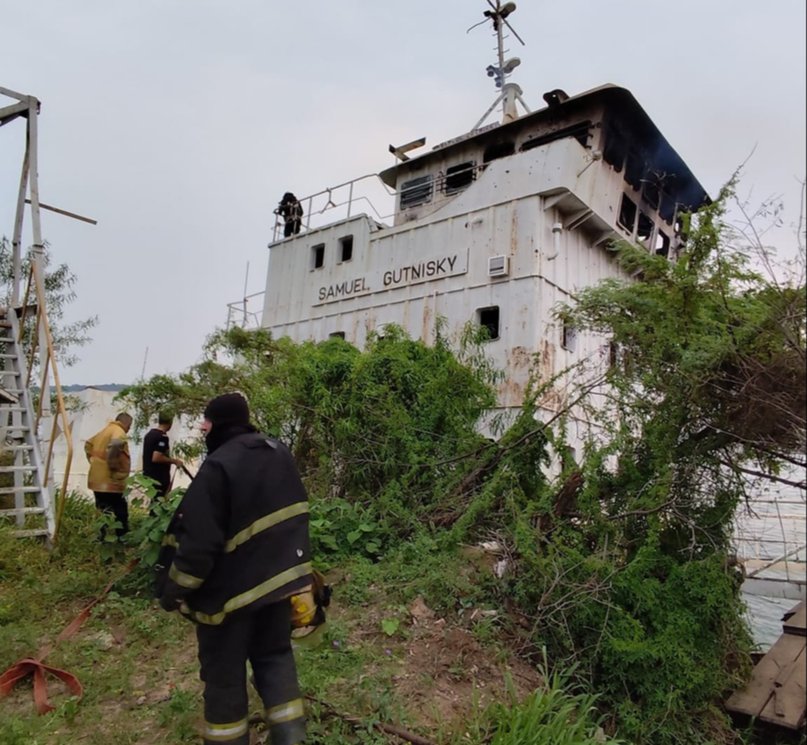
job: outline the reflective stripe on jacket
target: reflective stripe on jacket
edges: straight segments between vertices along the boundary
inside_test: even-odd
[[[102,430],[85,442],[85,453],[90,464],[88,476],[88,487],[91,491],[122,493],[125,488],[125,484],[130,472],[130,458],[126,431],[118,421],[112,421]]]
[[[217,625],[232,613],[247,607],[257,608],[293,594],[311,583],[307,496],[292,456],[284,444],[258,433],[245,433],[228,440],[206,458],[183,498],[169,526],[158,563],[158,595],[182,602],[181,611],[196,622]]]

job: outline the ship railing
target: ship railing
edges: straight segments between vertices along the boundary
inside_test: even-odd
[[[265,291],[260,291],[245,296],[239,301],[231,302],[227,304],[227,312],[226,329],[229,330],[234,327],[249,329],[256,329],[261,327],[261,312],[250,309],[250,305],[255,306],[255,298],[261,298],[258,306],[262,308]]]
[[[395,192],[382,182],[376,173],[365,175],[325,189],[298,200],[303,208],[302,229],[309,230],[340,219],[347,219],[359,213],[359,207],[383,225],[385,221],[390,221],[394,216],[394,211],[378,211],[376,203],[392,201],[393,210]],[[283,237],[285,223],[281,215],[277,215],[273,229],[273,243]]]
[[[735,554],[743,568],[747,580],[744,590],[753,594],[784,593],[784,596],[804,597],[807,583],[807,519],[805,515],[805,498],[799,489],[785,484],[765,489],[763,493],[750,496],[747,507],[736,516],[733,540]]]

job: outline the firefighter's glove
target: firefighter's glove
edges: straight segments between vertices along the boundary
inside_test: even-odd
[[[159,599],[159,603],[162,609],[169,612],[177,611],[182,603],[181,599],[170,595],[162,595]]]

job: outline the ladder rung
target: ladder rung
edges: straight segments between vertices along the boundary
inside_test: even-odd
[[[27,412],[27,408],[23,406],[8,405],[2,410],[10,412]]]
[[[5,429],[7,429],[6,435],[13,437],[13,433],[18,432],[30,432],[30,427],[23,425],[11,425]]]
[[[6,487],[0,488],[0,494],[13,494],[21,492],[32,493],[40,492],[41,488],[37,486],[22,486],[18,487]]]
[[[27,465],[17,466],[0,466],[0,473],[7,473],[25,471],[35,470],[35,466],[32,464]]]
[[[45,537],[49,536],[49,531],[45,529],[31,529],[29,530],[20,530],[12,531],[11,534],[12,536],[21,538],[26,537]]]
[[[42,507],[30,507],[26,508],[18,508],[0,509],[0,516],[24,515],[43,514],[46,510]]]
[[[17,359],[18,355],[16,354],[0,353],[0,359]]]
[[[33,450],[33,446],[25,444],[20,444],[18,445],[2,445],[2,450],[7,450],[11,451],[20,450]]]

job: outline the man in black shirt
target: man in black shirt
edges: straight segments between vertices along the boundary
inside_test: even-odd
[[[181,466],[183,461],[169,456],[170,445],[167,433],[172,425],[172,418],[161,412],[158,417],[158,426],[150,430],[145,436],[143,443],[143,474],[156,482],[156,499],[163,498],[168,491],[171,483],[170,472],[170,465]]]

